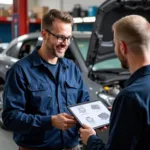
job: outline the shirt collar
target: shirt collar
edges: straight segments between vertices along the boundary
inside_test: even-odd
[[[41,47],[35,47],[37,48],[33,51],[32,56],[34,58],[31,59],[33,66],[37,66],[44,65],[42,58],[39,56],[38,51],[40,48]],[[64,67],[62,68],[68,68],[69,66],[67,62],[66,58],[59,58],[59,60],[60,64]]]
[[[130,85],[131,84],[136,80],[141,77],[146,75],[150,75],[150,65],[146,65],[148,66],[144,66],[139,69],[133,73],[129,79],[125,82],[125,87]]]

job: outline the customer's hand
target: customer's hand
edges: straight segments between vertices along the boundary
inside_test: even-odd
[[[73,127],[77,122],[74,117],[66,113],[62,113],[54,116],[52,116],[52,118],[51,122],[52,120],[52,125],[57,128],[63,130],[67,130],[69,128]]]
[[[109,126],[105,126],[97,129],[100,130],[102,132],[108,129]]]
[[[80,128],[79,132],[80,130],[80,135],[81,139],[84,144],[87,144],[87,142],[90,136],[92,135],[96,135],[96,133],[94,129],[89,126],[84,124],[82,128]]]
[[[112,107],[108,107],[108,108],[111,112],[112,108]]]

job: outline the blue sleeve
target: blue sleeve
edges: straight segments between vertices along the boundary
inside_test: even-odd
[[[51,121],[51,116],[46,116],[27,114],[29,113],[25,112],[26,108],[26,102],[27,104],[26,95],[26,86],[25,77],[23,77],[23,72],[22,68],[16,65],[14,65],[8,72],[6,76],[6,80],[4,92],[3,97],[3,110],[2,117],[4,124],[8,129],[13,131],[15,132],[26,133],[31,130],[40,128],[41,129],[47,130],[52,128]]]
[[[91,100],[90,99],[90,97],[88,91],[88,90],[85,84],[80,71],[78,67],[76,66],[77,75],[78,81],[78,82],[80,86],[78,92],[79,90],[78,95],[78,99],[77,103],[81,103],[87,101]]]
[[[118,96],[115,101],[113,107],[110,123],[110,130],[108,143],[105,146],[104,144],[99,138],[95,136],[91,136],[88,140],[88,145],[87,145],[89,150],[124,150],[135,149],[136,145],[138,142],[140,138],[140,134],[141,134],[143,128],[141,111],[141,107],[138,101],[139,100],[135,100],[128,96]]]

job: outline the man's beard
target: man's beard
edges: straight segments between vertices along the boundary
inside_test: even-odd
[[[53,48],[47,47],[47,53],[54,56],[55,57],[59,58],[63,58],[65,55],[66,50],[65,52],[61,54],[60,54],[56,52],[58,51]]]
[[[52,55],[58,58],[63,58],[65,56],[65,52],[62,54],[57,53],[53,48],[53,50]]]
[[[122,68],[127,69],[129,69],[129,65],[127,59],[126,61],[126,57],[125,59],[124,57],[121,53],[119,49],[118,53],[119,51],[118,56],[118,57],[121,63]]]

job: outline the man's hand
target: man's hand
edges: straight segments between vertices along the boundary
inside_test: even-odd
[[[52,116],[52,125],[57,128],[63,130],[68,130],[66,129],[70,128],[76,124],[77,122],[74,117],[66,113],[62,113],[54,116]]]
[[[112,107],[108,107],[108,108],[111,112],[112,108]]]
[[[100,130],[102,132],[108,129],[109,126],[105,126],[97,129]]]
[[[90,127],[89,126],[84,124],[82,128],[80,128],[79,132],[80,130],[80,135],[81,139],[84,144],[87,144],[88,138],[92,135],[96,135],[96,134],[95,130]]]

